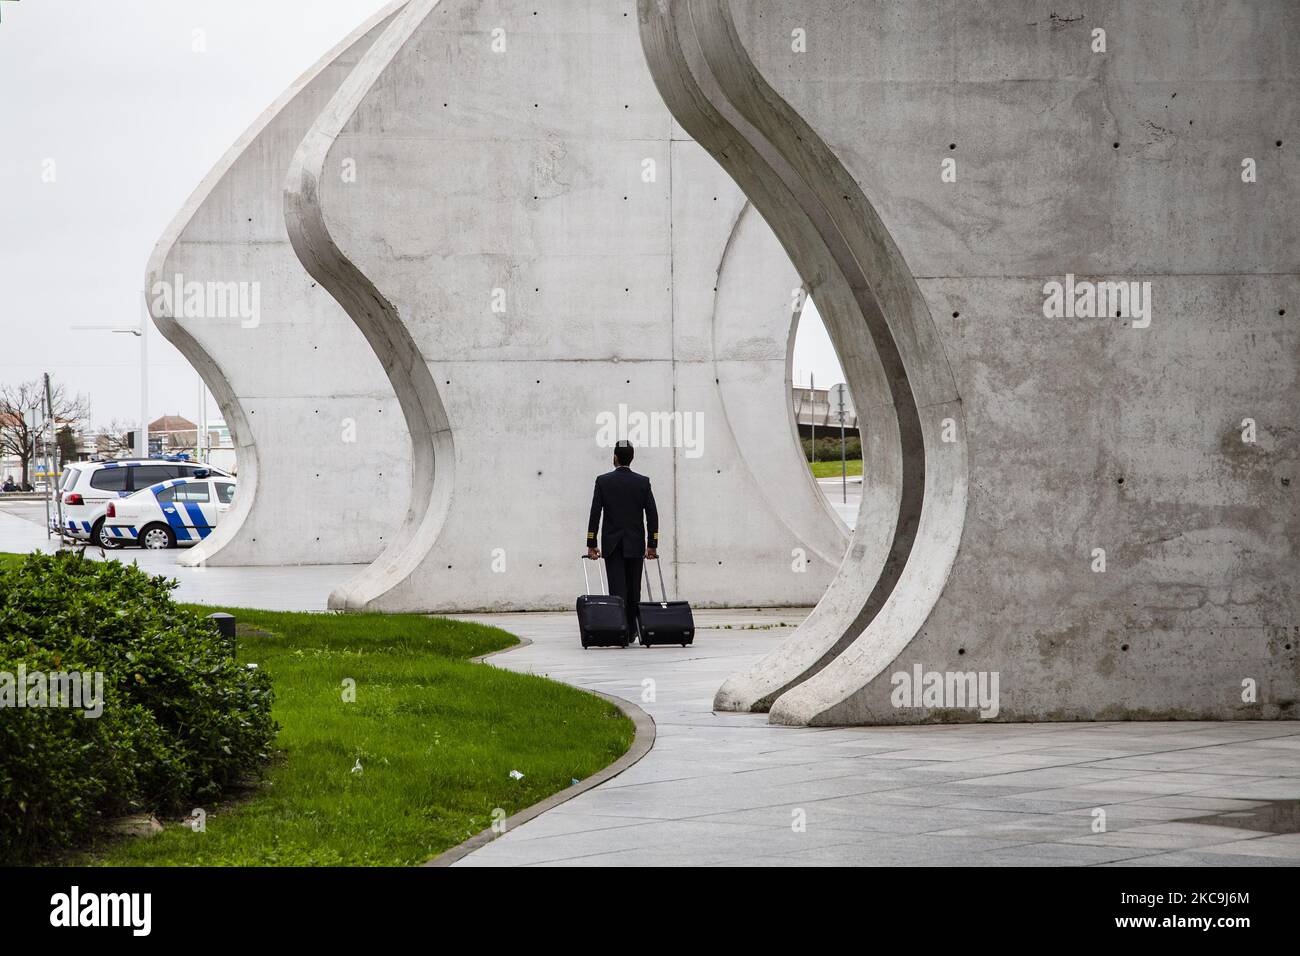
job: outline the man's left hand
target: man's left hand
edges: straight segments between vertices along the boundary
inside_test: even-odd
[[[656,549],[648,548],[645,553],[645,558],[648,560],[657,560],[657,553]]]

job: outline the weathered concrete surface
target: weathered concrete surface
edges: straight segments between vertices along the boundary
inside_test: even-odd
[[[834,659],[865,628],[875,628],[877,651],[899,653],[927,615],[955,556],[965,510],[966,465],[960,404],[926,304],[889,233],[833,154],[791,109],[775,102],[738,43],[723,6],[694,8],[683,0],[641,4],[646,56],[660,90],[680,123],[721,160],[763,211],[809,284],[842,360],[867,439],[866,452],[876,478],[863,498],[851,548],[828,592],[794,639],[719,690],[717,707],[727,710],[765,709],[784,692]]]
[[[410,478],[410,443],[393,391],[375,357],[346,313],[303,269],[288,241],[282,210],[283,178],[298,143],[339,85],[404,4],[394,3],[364,24],[306,73],[249,128],[194,193],[160,240],[148,266],[146,289],[199,282],[204,293],[202,309],[184,309],[184,297],[150,295],[151,315],[160,330],[198,370],[217,400],[237,446],[240,486],[235,507],[210,537],[183,555],[183,565],[362,564],[376,557],[399,528],[407,507]],[[208,309],[206,291],[241,283],[246,310]]]
[[[811,603],[820,596],[842,556],[847,537],[800,462],[788,405],[789,347],[799,275],[736,187],[699,146],[680,135],[654,88],[640,50],[633,1],[546,3],[414,0],[371,49],[305,137],[286,182],[286,221],[301,262],[346,307],[387,369],[414,441],[412,509],[397,541],[366,571],[333,594],[332,606],[349,609],[419,610],[564,608],[572,604],[593,476],[607,467],[620,427],[602,430],[600,416],[642,413],[678,414],[691,427],[652,440],[627,432],[639,449],[635,467],[652,477],[662,518],[661,543],[676,585],[698,605]],[[344,182],[337,172],[348,159],[356,163],[357,182]]]
[[[1055,15],[1046,3],[889,3],[666,0],[642,4],[648,30],[658,20],[688,34],[706,102],[730,111],[724,132],[766,161],[766,170],[737,148],[721,160],[738,179],[753,174],[769,195],[745,187],[780,235],[845,236],[845,205],[869,222],[877,214],[929,305],[966,422],[956,435],[969,461],[969,497],[956,560],[934,593],[906,585],[915,551],[888,600],[933,606],[924,624],[879,613],[865,628],[844,634],[836,657],[773,701],[750,697],[777,722],[829,724],[978,719],[974,710],[951,706],[895,706],[893,676],[913,670],[999,674],[998,720],[1296,717],[1300,680],[1296,493],[1300,224],[1294,142],[1300,73],[1288,46],[1300,33],[1300,9],[1289,3],[1081,2]],[[1151,283],[1152,317],[1044,318],[1045,283],[1067,277]],[[794,213],[779,188],[814,191],[842,168],[852,180],[844,205],[824,194]],[[897,276],[856,254],[892,329],[900,316],[887,300]],[[807,625],[763,665],[785,676],[800,670]],[[896,481],[890,466],[868,477],[888,487]],[[1093,52],[1095,28],[1106,30],[1107,52]],[[921,522],[935,506],[927,475]],[[1254,160],[1258,182],[1242,182],[1246,158]],[[1243,420],[1255,422],[1257,441],[1243,441]],[[956,181],[943,182],[944,160],[955,160]],[[872,519],[867,488],[858,528]],[[660,86],[683,71],[658,70]]]

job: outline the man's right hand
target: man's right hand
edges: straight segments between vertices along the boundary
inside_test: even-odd
[[[587,558],[591,560],[596,560],[600,558],[600,551],[596,548],[588,548],[587,553]]]

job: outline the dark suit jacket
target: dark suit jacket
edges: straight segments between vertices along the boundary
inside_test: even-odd
[[[596,533],[600,527],[600,549],[604,554],[613,555],[620,553],[630,557],[642,555],[646,548],[647,532],[653,549],[658,547],[658,516],[649,478],[634,472],[628,467],[620,467],[596,478],[585,547],[596,547]],[[602,510],[605,521],[601,527]]]

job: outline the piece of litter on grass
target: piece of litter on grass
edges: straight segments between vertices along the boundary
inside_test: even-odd
[[[571,778],[571,785],[576,785],[580,783],[580,780],[576,778]]]
[[[363,768],[361,762],[358,757],[353,768],[350,769],[353,774],[363,774]]]
[[[524,774],[523,774],[517,770],[512,769],[509,773],[509,777],[516,780],[520,780],[524,778]]]

